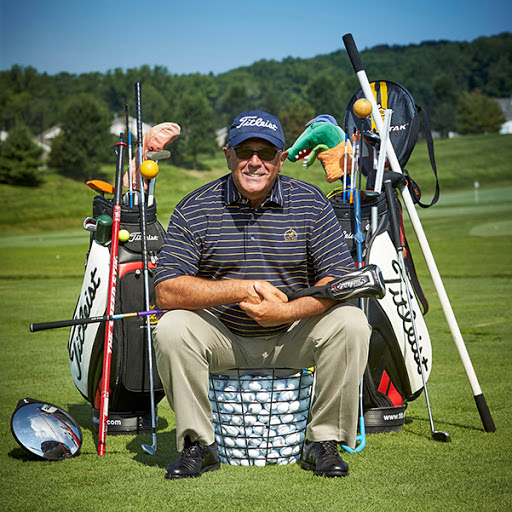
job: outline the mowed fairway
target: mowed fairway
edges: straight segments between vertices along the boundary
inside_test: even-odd
[[[153,457],[144,453],[140,444],[151,443],[151,436],[108,436],[106,456],[97,457],[97,434],[92,425],[91,407],[76,389],[70,375],[67,351],[68,329],[29,333],[28,323],[71,318],[82,282],[84,261],[88,246],[88,235],[77,223],[75,230],[66,222],[65,230],[5,236],[0,240],[1,267],[0,272],[0,382],[0,467],[2,511],[109,511],[288,511],[309,510],[322,511],[512,511],[512,402],[509,379],[512,373],[512,186],[442,193],[438,206],[418,211],[479,380],[497,427],[495,434],[484,432],[462,364],[407,217],[406,229],[420,279],[431,306],[426,319],[433,345],[433,368],[428,387],[436,428],[450,433],[451,444],[432,441],[424,395],[408,405],[405,428],[399,433],[368,436],[366,448],[360,453],[343,455],[350,465],[350,475],[343,479],[321,479],[295,465],[251,468],[223,465],[221,470],[196,479],[172,482],[163,479],[166,464],[177,456],[173,413],[164,400],[159,405],[158,451]],[[68,410],[81,424],[84,440],[81,456],[58,462],[36,461],[21,448],[10,433],[10,417],[19,399],[30,397],[52,402]],[[167,222],[168,212],[159,210],[162,224]]]

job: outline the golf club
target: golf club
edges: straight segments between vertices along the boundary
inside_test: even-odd
[[[93,190],[96,191],[100,192],[102,197],[104,196],[104,193],[113,194],[115,193],[115,188],[107,182],[99,180],[91,180],[86,182],[86,185]]]
[[[124,152],[125,144],[121,133],[120,141],[116,146],[117,160],[115,180],[115,192],[113,202],[113,217],[110,256],[109,281],[107,300],[107,315],[113,315],[115,309],[116,289],[118,265],[118,254],[119,242],[118,235],[120,227],[122,192],[122,179]],[[99,420],[98,449],[98,455],[105,455],[110,385],[110,372],[113,338],[113,332],[114,326],[113,322],[107,321],[105,328],[105,335],[103,361],[103,371],[102,375]]]
[[[393,206],[394,202],[393,187],[391,180],[386,180],[384,183],[385,192],[389,207],[393,243],[396,247],[399,260],[400,271],[402,275],[402,281],[405,286],[405,290],[411,323],[418,357],[418,364],[420,369],[424,393],[425,395],[429,418],[432,438],[437,441],[444,442],[450,442],[450,437],[447,432],[435,430],[427,388],[425,373],[423,356],[417,329],[411,298],[412,291],[409,286],[409,281],[405,264],[404,253],[404,245],[401,239],[399,231],[399,223],[396,210]]]
[[[159,150],[155,151],[146,152],[145,156],[149,159],[155,161],[158,165],[158,161],[170,158],[171,153],[167,150]],[[151,206],[154,202],[154,196],[156,177],[151,179],[149,184],[148,195],[148,206]]]
[[[122,313],[84,318],[77,318],[65,320],[37,323],[31,323],[29,326],[30,332],[37,332],[37,331],[81,325],[111,321],[137,317],[144,317],[150,315],[159,315],[164,313],[168,310],[149,310],[147,311],[134,312],[126,313]]]
[[[132,148],[131,131],[129,125],[129,119],[128,106],[129,105],[125,104],[126,126],[127,130],[128,144],[128,168],[129,190],[128,196],[129,198],[129,205],[131,209],[133,206],[133,180],[131,163],[132,159]]]
[[[488,432],[494,432],[496,428],[472,364],[450,302],[436,264],[410,193],[407,187],[401,187],[400,192],[431,276],[450,330],[458,351],[472,390],[473,394],[484,428]],[[352,34],[344,34],[343,39],[348,54],[365,96],[372,105],[373,119],[377,127],[379,134],[383,134],[383,121],[373,94],[358,51],[353,38]],[[391,169],[398,174],[403,174],[390,139],[388,138],[386,150]]]
[[[142,250],[143,269],[144,291],[145,309],[150,310],[149,277],[149,267],[147,245],[147,237],[146,204],[145,199],[143,177],[139,174],[141,196],[139,204]],[[157,447],[156,428],[155,404],[153,374],[152,347],[150,316],[146,316],[146,332],[149,368],[150,395],[151,411],[152,445],[143,444],[142,447],[145,452],[151,455],[155,454]],[[139,160],[139,169],[143,161],[143,145],[142,122],[141,97],[141,82],[135,83],[135,95],[136,109],[138,150]]]

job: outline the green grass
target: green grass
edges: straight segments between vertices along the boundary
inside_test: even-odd
[[[322,479],[300,469],[298,465],[247,468],[223,465],[221,470],[190,480],[171,482],[163,479],[166,464],[177,456],[173,413],[164,400],[159,405],[158,451],[154,457],[145,454],[140,445],[151,441],[150,436],[108,436],[106,456],[98,457],[90,407],[73,385],[68,365],[66,329],[29,333],[28,323],[71,317],[81,285],[88,235],[80,226],[84,217],[90,214],[93,193],[84,186],[53,177],[55,181],[34,193],[30,190],[1,186],[3,204],[11,196],[1,215],[0,324],[0,469],[2,509],[8,511],[208,510],[215,511],[295,511],[305,507],[320,511],[507,511],[512,509],[512,402],[509,383],[512,366],[512,343],[509,331],[512,324],[512,176],[509,137],[488,137],[439,142],[436,146],[441,183],[457,178],[462,186],[445,186],[439,204],[419,213],[476,372],[497,427],[495,434],[484,432],[460,358],[443,315],[435,290],[407,219],[406,228],[419,275],[431,307],[426,319],[433,345],[433,369],[428,387],[436,429],[448,431],[453,442],[444,444],[432,441],[424,396],[409,404],[403,432],[368,436],[366,448],[360,453],[343,455],[350,465],[350,475],[344,479]],[[11,435],[9,421],[17,401],[25,396],[46,400],[64,407],[79,421],[85,438],[80,456],[61,462],[36,461],[22,450]],[[171,167],[162,171],[157,186],[161,222],[165,224],[173,205],[186,191],[224,172],[220,155],[209,162],[209,171],[188,171]],[[309,171],[288,163],[285,170],[329,189],[318,166]],[[408,167],[420,184],[430,181],[427,158],[424,165],[413,160]],[[487,164],[477,164],[476,156],[462,160],[471,147],[477,152],[492,146]],[[52,197],[50,189],[63,186],[66,196]],[[476,174],[482,186],[476,197],[472,185]],[[420,144],[415,153],[421,161],[424,148]],[[487,180],[483,165],[495,177]],[[24,205],[18,217],[11,211]]]

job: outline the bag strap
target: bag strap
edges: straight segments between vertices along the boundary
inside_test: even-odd
[[[404,174],[408,177],[407,184],[414,201],[422,208],[428,208],[437,203],[439,199],[440,191],[437,169],[434,151],[434,146],[429,119],[427,113],[418,105],[416,105],[417,110],[421,113],[430,162],[433,170],[436,182],[436,187],[434,196],[430,204],[425,204],[420,201],[421,193],[417,184],[413,181],[408,172],[404,168]]]

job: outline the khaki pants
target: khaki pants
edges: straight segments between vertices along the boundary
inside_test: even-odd
[[[359,398],[359,386],[367,360],[370,334],[371,330],[364,314],[359,308],[343,304],[332,308],[324,314],[296,322],[284,333],[266,337],[244,337],[233,334],[213,315],[206,311],[173,310],[164,314],[155,328],[153,337],[158,371],[168,400],[175,414],[178,451],[183,451],[185,436],[209,446],[214,442],[214,431],[211,421],[212,413],[208,395],[209,389],[209,373],[220,373],[231,369],[278,368],[302,369],[316,366],[315,398],[307,431],[308,439],[312,441],[337,440],[354,448],[357,429]]]

